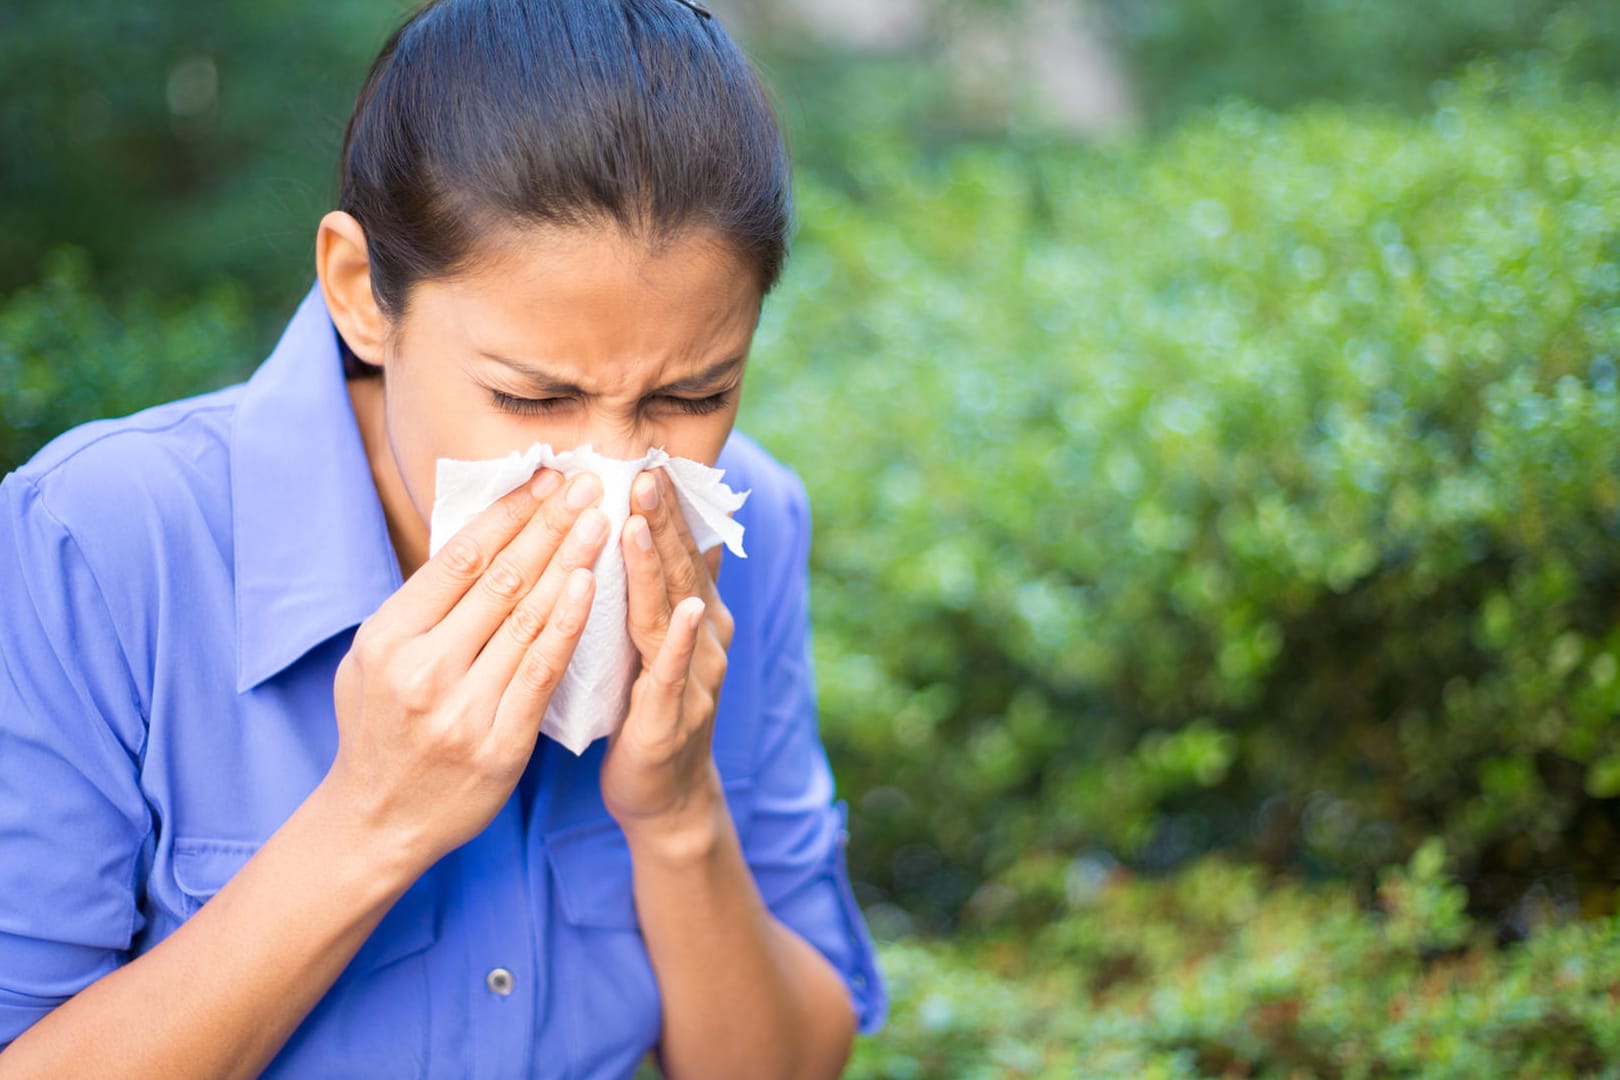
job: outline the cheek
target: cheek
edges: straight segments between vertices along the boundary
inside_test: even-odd
[[[733,428],[737,409],[733,406],[718,413],[701,416],[678,416],[669,418],[660,425],[662,438],[656,441],[672,456],[692,459],[713,466]]]
[[[385,395],[388,438],[401,479],[417,511],[426,519],[431,510],[437,459],[442,457],[475,458],[498,456],[512,449],[491,433],[487,411],[478,410],[476,398],[454,386],[413,379],[407,373],[397,377],[390,375]]]

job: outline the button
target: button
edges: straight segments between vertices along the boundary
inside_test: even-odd
[[[502,967],[498,967],[491,970],[486,977],[486,984],[493,993],[503,996],[507,996],[512,992],[514,984],[514,976],[509,970]]]

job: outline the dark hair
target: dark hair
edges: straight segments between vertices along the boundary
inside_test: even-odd
[[[504,225],[596,226],[611,223],[656,247],[691,226],[707,226],[729,241],[757,273],[762,297],[775,286],[785,260],[792,215],[791,170],[783,137],[761,80],[719,23],[677,0],[431,0],[411,15],[386,41],[368,74],[348,123],[340,160],[338,208],[354,216],[366,232],[372,291],[380,310],[393,319],[405,315],[411,288],[420,281],[454,276],[478,258],[480,241]],[[344,343],[345,370],[352,376],[380,370],[354,357]]]

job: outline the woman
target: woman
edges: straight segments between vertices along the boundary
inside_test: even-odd
[[[843,1067],[853,1034],[882,1024],[885,992],[843,865],[844,820],[816,729],[806,613],[807,502],[795,477],[732,427],[759,306],[780,273],[789,221],[789,171],[779,132],[749,65],[707,12],[682,0],[438,0],[418,12],[386,43],[361,93],[344,141],[339,206],[318,224],[315,283],[273,353],[247,384],[67,432],[0,485],[0,1075],[624,1077],[651,1049],[672,1077],[832,1076]],[[595,478],[540,472],[427,557],[435,459],[495,457],[538,440],[632,458],[655,446],[716,465],[742,490],[750,558],[726,564],[697,554],[658,470],[638,476],[622,540],[639,674],[621,728],[577,757],[536,734],[551,691],[577,645],[606,528]]]

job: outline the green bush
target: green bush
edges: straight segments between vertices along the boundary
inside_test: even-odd
[[[761,329],[742,423],[805,474],[816,514],[814,614],[826,736],[856,814],[856,874],[881,920],[949,924],[983,885],[1093,844],[1151,871],[1219,845],[1371,879],[1433,832],[1444,836],[1477,909],[1508,909],[1543,876],[1590,911],[1612,907],[1620,744],[1611,718],[1620,695],[1620,639],[1613,626],[1620,506],[1615,355],[1620,329],[1620,177],[1609,93],[1570,91],[1542,68],[1479,68],[1423,116],[1323,106],[1285,117],[1230,103],[1161,138],[1097,149],[963,145],[922,157],[901,131],[869,131],[837,188],[810,175],[801,189],[803,234]],[[0,464],[13,465],[65,426],[230,381],[257,357],[245,293],[225,286],[191,307],[93,300],[83,259],[67,255],[0,309]]]
[[[936,924],[954,917],[981,881],[1034,852],[1100,844],[1150,870],[1222,844],[1363,875],[1442,833],[1480,907],[1507,908],[1541,874],[1569,874],[1597,910],[1611,906],[1620,772],[1620,637],[1613,620],[1620,589],[1620,396],[1620,145],[1612,138],[1614,95],[1568,90],[1539,66],[1509,75],[1486,65],[1423,116],[1319,106],[1287,117],[1229,104],[1159,139],[1092,151],[962,147],[920,167],[902,136],[872,142],[849,193],[806,183],[794,267],[762,324],[743,423],[805,475],[816,515],[814,608],[825,730],[856,812],[854,857],[869,901],[890,900]]]
[[[246,299],[242,289],[225,283],[198,301],[166,305],[138,292],[115,309],[94,295],[86,254],[77,248],[59,248],[46,259],[44,281],[0,300],[0,475],[21,464],[49,439],[70,427],[89,420],[129,413],[139,408],[220,386],[244,376],[259,357],[251,351]]]
[[[335,193],[337,158],[343,127],[370,60],[406,4],[392,0],[302,2],[129,4],[106,0],[69,4],[10,4],[0,11],[0,131],[7,152],[0,159],[0,291],[36,280],[45,251],[68,242],[88,251],[101,288],[116,296],[142,286],[168,293],[197,293],[224,276],[245,282],[269,312],[291,307],[313,267],[314,227]],[[280,327],[259,326],[260,339]]]
[[[1096,1077],[1375,1077],[1620,1076],[1620,1024],[1615,1021],[1615,998],[1620,992],[1620,919],[1545,924],[1511,949],[1497,949],[1486,932],[1458,917],[1449,898],[1459,889],[1439,864],[1444,850],[1431,846],[1385,881],[1402,886],[1383,911],[1362,909],[1341,886],[1308,886],[1211,857],[1161,882],[1115,871],[1095,890],[1068,888],[1073,898],[1033,935],[973,935],[950,945],[915,940],[886,942],[881,951],[892,994],[890,1023],[881,1036],[858,1043],[851,1080],[939,1080]],[[1438,934],[1444,949],[1421,944]]]
[[[1486,57],[1509,58],[1534,50],[1557,56],[1570,76],[1614,82],[1620,79],[1620,10],[1608,0],[1474,0],[1460,4],[1429,4],[1392,0],[1102,0],[1106,29],[1127,58],[1146,112],[1160,123],[1173,121],[1192,108],[1234,97],[1278,109],[1322,99],[1426,107],[1431,84],[1450,76],[1465,63]]]

